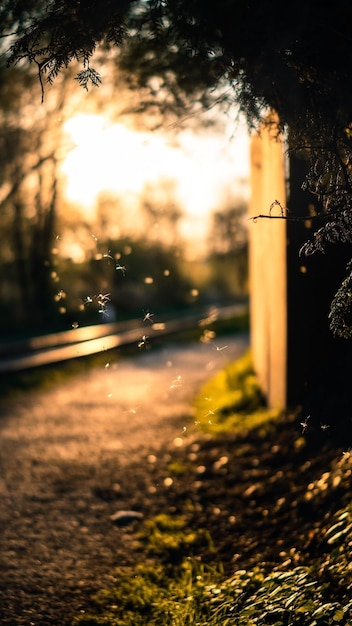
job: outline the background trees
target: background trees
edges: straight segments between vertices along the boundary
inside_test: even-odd
[[[170,91],[195,95],[221,85],[222,81],[233,88],[233,94],[253,122],[263,117],[263,106],[274,108],[279,115],[282,124],[288,124],[291,129],[307,133],[310,122],[320,127],[337,122],[349,125],[348,87],[346,83],[350,75],[350,35],[343,2],[323,6],[315,0],[283,3],[275,0],[259,5],[252,0],[244,4],[226,0],[214,3],[209,0],[176,0],[139,2],[128,0],[117,3],[107,0],[83,3],[71,0],[64,3],[58,0],[50,3],[41,1],[24,6],[20,3],[5,2],[2,17],[5,28],[17,30],[12,45],[12,60],[26,58],[37,65],[43,76],[51,80],[70,62],[78,60],[84,67],[77,78],[94,82],[95,72],[90,65],[92,56],[98,46],[110,47],[123,44],[121,56],[124,66],[133,71],[133,79],[152,88],[151,79],[159,92],[163,85]]]
[[[190,276],[184,257],[184,243],[180,229],[182,210],[176,193],[174,180],[166,178],[146,185],[139,198],[105,192],[101,194],[90,215],[81,207],[70,204],[65,194],[61,165],[73,145],[64,125],[76,112],[94,114],[105,113],[110,119],[140,127],[155,126],[161,118],[152,111],[145,115],[139,109],[138,95],[129,89],[123,77],[118,81],[119,69],[110,58],[111,75],[99,91],[87,94],[75,83],[71,69],[58,76],[55,85],[46,95],[44,105],[40,101],[40,86],[35,66],[22,63],[8,67],[2,66],[0,72],[0,222],[1,244],[0,248],[1,332],[5,336],[10,332],[48,332],[53,329],[70,328],[72,324],[99,323],[108,319],[98,312],[98,293],[110,293],[111,307],[119,317],[140,315],[143,309],[152,308],[156,312],[208,302],[215,296],[209,293],[209,275],[201,284],[205,296],[199,297],[190,296],[192,289],[199,290],[200,283],[196,271]],[[227,285],[225,291],[217,290],[216,296],[220,298],[235,293]],[[120,264],[127,267],[126,275],[115,268]],[[118,146],[119,160],[123,159],[123,147]]]
[[[349,25],[342,0],[323,5],[315,0],[289,2],[284,4],[276,0],[264,3],[221,0],[215,3],[210,0],[151,0],[144,2],[127,0],[118,3],[104,0],[98,3],[56,0],[50,3],[34,2],[28,5],[6,2],[0,15],[6,32],[14,32],[9,41],[11,61],[27,60],[36,66],[43,81],[52,82],[60,71],[74,60],[82,64],[76,79],[85,87],[99,83],[100,78],[92,62],[98,47],[107,56],[110,50],[118,46],[118,63],[132,86],[143,87],[147,105],[152,102],[165,112],[171,110],[199,110],[221,100],[224,105],[238,102],[250,126],[258,126],[267,116],[268,108],[278,112],[278,123],[274,118],[268,122],[289,133],[289,149],[308,160],[309,166],[304,185],[314,197],[317,224],[316,233],[303,249],[304,255],[316,253],[338,240],[350,243],[352,239],[351,204],[351,108],[349,88],[351,73],[350,45],[351,41]],[[348,318],[349,301],[348,286],[352,279],[349,266],[346,281],[336,295],[331,312],[331,328],[337,335],[348,337],[352,331]]]
[[[236,101],[251,127],[258,126],[264,121],[287,134],[289,150],[309,162],[303,185],[312,196],[313,212],[310,216],[316,226],[310,240],[302,248],[302,254],[310,255],[322,252],[333,242],[352,243],[351,110],[349,87],[351,74],[349,25],[342,0],[323,5],[315,0],[288,2],[284,6],[276,0],[259,4],[253,0],[243,3],[225,0],[215,3],[210,0],[162,0],[112,2],[108,0],[85,2],[55,0],[51,2],[36,1],[28,4],[5,2],[0,15],[4,43],[10,63],[28,62],[38,71],[44,94],[46,81],[51,82],[72,62],[81,64],[76,78],[84,88],[100,83],[98,56],[107,59],[114,58],[129,85],[144,89],[141,108],[153,105],[161,112],[199,111],[219,101],[226,106]],[[351,335],[349,286],[352,280],[351,265],[333,301],[331,312],[331,328],[336,335],[347,338]],[[304,220],[305,216],[293,216],[283,207],[282,218]],[[276,110],[278,117],[267,117],[268,110]]]
[[[33,99],[33,87],[37,82],[37,77],[22,68],[17,67],[10,70],[0,69],[0,110],[1,208],[0,219],[4,244],[1,248],[2,269],[4,273],[2,283],[4,291],[2,301],[8,304],[10,316],[14,316],[13,304],[20,301],[16,308],[17,318],[23,322],[27,318],[39,324],[51,317],[50,306],[53,301],[53,242],[57,219],[57,208],[59,200],[58,177],[58,168],[60,157],[59,125],[57,121],[63,113],[65,99],[63,90],[52,94],[46,108],[40,108]]]

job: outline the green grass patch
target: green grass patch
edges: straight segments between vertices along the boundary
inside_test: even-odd
[[[177,564],[183,562],[186,555],[191,556],[199,552],[200,548],[205,548],[209,554],[213,553],[215,556],[214,547],[209,532],[205,529],[194,531],[187,526],[187,520],[182,516],[171,516],[167,514],[160,514],[155,517],[145,522],[143,531],[139,535],[140,542],[145,545],[149,556],[156,557],[162,562],[173,567]]]
[[[177,460],[173,460],[167,465],[168,472],[171,476],[180,477],[186,474],[187,470],[188,469],[186,464],[181,462]]]
[[[133,574],[122,578],[114,589],[100,592],[95,598],[97,608],[96,612],[77,617],[73,622],[73,626],[188,626],[200,624],[208,624],[211,617],[211,607],[207,609],[208,589],[220,576],[216,571],[211,572],[192,559],[185,559],[175,577],[171,577],[162,566],[147,567],[143,565],[138,566]]]
[[[285,560],[274,569],[259,563],[254,569],[239,569],[226,579],[208,531],[192,529],[186,515],[181,517],[161,514],[145,522],[138,538],[144,551],[144,563],[117,575],[116,583],[112,588],[100,591],[94,598],[94,609],[76,617],[71,626],[330,626],[352,626],[352,504],[335,513],[325,516],[319,529],[315,528],[315,555],[301,554],[295,546],[285,554]],[[269,410],[265,405],[251,362],[251,357],[248,352],[243,358],[225,368],[204,385],[196,400],[197,420],[205,431],[215,434],[258,427],[273,427],[278,411]],[[176,476],[182,476],[185,468],[180,461],[170,461],[168,471]],[[207,565],[198,555],[204,552],[206,546]]]
[[[267,408],[258,380],[254,372],[250,352],[247,352],[242,358],[230,364],[203,385],[195,400],[196,422],[203,431],[214,435],[218,435],[230,432],[249,430],[266,424],[279,416],[280,411]]]
[[[72,626],[267,626],[350,626],[352,611],[352,575],[351,571],[352,533],[352,505],[332,516],[324,531],[320,533],[320,540],[326,547],[324,555],[307,566],[294,566],[294,553],[279,569],[267,572],[259,567],[252,570],[237,570],[231,578],[224,579],[221,568],[206,566],[194,557],[186,557],[174,567],[157,562],[137,566],[134,571],[119,577],[113,589],[100,591],[95,597],[95,611],[77,616]],[[159,532],[168,534],[175,529],[176,535],[184,530],[184,519],[173,520],[167,516],[162,516],[154,522]]]

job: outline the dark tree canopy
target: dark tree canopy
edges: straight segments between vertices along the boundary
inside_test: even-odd
[[[135,72],[142,84],[154,76],[174,77],[180,89],[190,93],[201,84],[208,89],[215,88],[223,79],[233,88],[237,99],[251,120],[260,118],[263,106],[275,109],[283,123],[295,127],[304,123],[302,118],[319,113],[327,122],[348,124],[350,120],[349,81],[351,70],[351,33],[345,5],[341,0],[322,3],[315,0],[288,2],[273,0],[268,2],[224,0],[55,0],[51,2],[40,0],[27,2],[7,0],[0,11],[3,34],[11,31],[11,60],[15,61],[24,58],[37,64],[42,73],[51,81],[58,72],[74,60],[83,63],[81,81],[98,78],[88,62],[97,47],[122,46],[124,65]]]
[[[278,129],[288,132],[290,148],[308,159],[310,169],[304,186],[317,197],[317,214],[324,218],[313,238],[304,248],[303,253],[310,254],[324,250],[327,245],[336,241],[352,243],[352,118],[350,88],[352,68],[351,49],[351,30],[345,1],[339,0],[323,2],[316,0],[269,0],[262,2],[254,0],[97,0],[5,1],[0,9],[0,20],[4,47],[8,47],[9,63],[28,61],[37,65],[41,79],[52,82],[58,73],[74,61],[82,66],[77,78],[83,87],[100,84],[100,76],[94,66],[94,53],[99,49],[106,55],[111,48],[118,48],[118,63],[134,86],[149,87],[152,95],[162,105],[160,94],[173,93],[171,105],[180,111],[188,100],[205,107],[220,98],[237,103],[251,126],[258,126],[267,116],[268,110],[275,110],[278,115]],[[347,322],[352,276],[351,266],[344,284],[337,294],[332,306],[331,325],[334,332],[342,336],[352,336],[352,326]]]

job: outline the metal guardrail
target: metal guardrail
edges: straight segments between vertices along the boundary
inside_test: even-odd
[[[201,312],[170,320],[160,323],[141,324],[140,320],[130,320],[126,322],[103,324],[78,328],[67,331],[32,338],[26,341],[21,341],[12,343],[0,344],[0,372],[5,373],[20,371],[86,356],[109,350],[117,347],[148,342],[151,338],[170,335],[199,326],[204,327],[217,320],[223,320],[230,319],[247,311],[246,305],[239,304],[220,307],[211,307]]]

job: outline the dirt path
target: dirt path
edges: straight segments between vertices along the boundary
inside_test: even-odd
[[[111,584],[115,569],[133,563],[134,536],[129,526],[121,527],[111,522],[110,516],[118,509],[144,511],[158,484],[145,484],[144,467],[156,458],[160,450],[169,445],[193,422],[190,403],[201,384],[223,365],[239,356],[247,346],[247,337],[220,339],[224,350],[217,350],[215,345],[170,346],[161,350],[147,351],[136,358],[116,361],[111,357],[104,368],[85,373],[49,391],[26,395],[16,401],[3,402],[0,413],[0,522],[1,526],[0,547],[0,623],[4,626],[63,626],[70,623],[71,617],[86,607],[89,597],[98,587]]]

